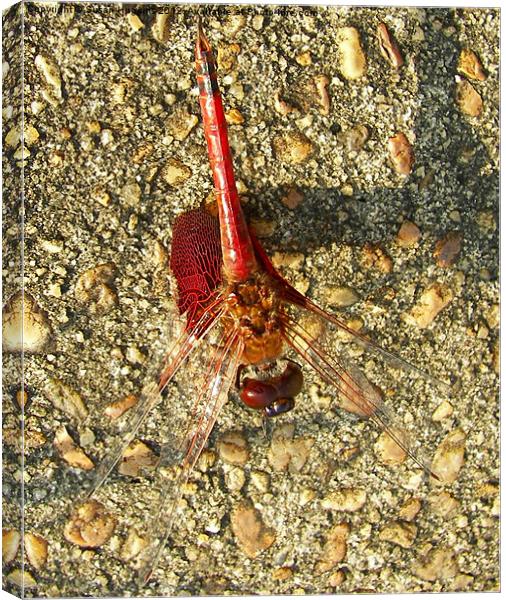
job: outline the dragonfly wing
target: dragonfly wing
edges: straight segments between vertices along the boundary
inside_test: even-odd
[[[187,359],[200,345],[205,335],[196,336],[194,328],[192,331],[183,330],[169,352],[165,354],[161,362],[154,362],[151,368],[147,370],[145,377],[146,382],[141,392],[138,402],[132,411],[129,419],[125,420],[107,455],[98,467],[92,489],[89,493],[88,498],[96,494],[115,466],[120,460],[128,446],[134,439],[149,413],[161,399],[161,393]],[[210,318],[208,313],[204,314],[199,321],[201,334],[204,324],[206,332],[210,332],[218,322],[221,313],[216,311],[214,318]],[[164,340],[159,340],[162,345]]]
[[[139,579],[141,584],[146,583],[155,570],[175,520],[178,504],[182,496],[185,484],[212,430],[220,410],[227,399],[230,388],[234,385],[243,347],[243,342],[234,330],[223,336],[218,345],[213,348],[209,355],[202,386],[195,402],[182,443],[175,446],[167,444],[163,450],[161,462],[172,464],[179,461],[175,477],[165,480],[161,490],[158,510],[151,522],[148,537],[149,545],[140,557]]]
[[[386,430],[399,446],[422,468],[427,472],[434,475],[430,468],[430,461],[425,458],[396,416],[384,404],[381,393],[378,388],[371,384],[361,370],[343,357],[335,348],[325,344],[321,339],[321,329],[317,328],[319,333],[311,333],[304,327],[302,318],[287,315],[284,327],[284,335],[287,342],[320,376],[323,380],[335,387],[339,391],[344,409],[374,421],[382,430]],[[321,317],[312,314],[312,318],[321,319]]]

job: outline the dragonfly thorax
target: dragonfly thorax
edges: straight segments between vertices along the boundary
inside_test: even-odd
[[[273,360],[280,356],[283,346],[283,341],[281,336],[283,303],[278,292],[278,285],[265,273],[257,273],[245,282],[234,283],[230,285],[227,296],[227,309],[225,321],[227,327],[236,329],[244,342],[244,348],[241,361],[243,365],[258,364]]]

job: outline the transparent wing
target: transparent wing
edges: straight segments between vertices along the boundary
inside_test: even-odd
[[[98,467],[92,489],[89,493],[88,498],[95,495],[123,455],[126,449],[134,439],[150,412],[161,400],[161,393],[191,354],[196,351],[206,338],[215,328],[219,321],[221,314],[219,307],[221,300],[218,298],[201,317],[195,327],[190,331],[183,330],[177,338],[169,352],[164,357],[161,362],[154,362],[146,372],[144,379],[145,383],[136,406],[132,409],[129,419],[125,419],[107,455]],[[160,340],[160,344],[164,344],[167,340]],[[212,313],[211,309],[218,309]]]
[[[284,336],[288,344],[319,374],[322,379],[337,389],[341,397],[341,407],[348,411],[369,419],[376,423],[382,430],[386,430],[395,441],[416,463],[428,473],[438,478],[431,470],[430,462],[416,446],[416,440],[411,437],[395,415],[384,404],[381,393],[378,388],[371,384],[362,371],[348,360],[331,344],[326,344],[322,335],[322,329],[325,325],[319,315],[311,314],[311,318],[320,322],[321,327],[316,327],[316,332],[312,333],[304,325],[304,319],[300,316],[286,315],[284,326]]]
[[[209,357],[204,369],[203,383],[194,403],[182,443],[173,448],[170,443],[165,446],[162,457],[162,462],[172,464],[179,462],[175,476],[165,480],[160,494],[159,507],[151,523],[148,535],[149,545],[140,557],[139,582],[142,586],[149,580],[157,565],[175,520],[178,505],[184,490],[184,486],[212,430],[220,410],[227,399],[230,388],[234,383],[243,348],[243,342],[235,330],[223,334],[214,347],[210,347]]]

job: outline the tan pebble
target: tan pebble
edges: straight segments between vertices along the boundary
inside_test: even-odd
[[[388,148],[393,167],[396,172],[403,175],[410,175],[414,162],[414,153],[411,145],[404,133],[399,132],[388,140]]]
[[[4,139],[5,146],[12,148],[16,148],[20,142],[21,137],[20,130],[20,126],[15,126],[9,130]]]
[[[283,116],[285,116],[291,113],[296,111],[296,108],[283,99],[280,92],[278,90],[274,95],[273,102],[274,108],[277,112]]]
[[[151,28],[152,34],[155,40],[161,43],[164,43],[168,41],[170,34],[169,24],[170,20],[170,15],[167,13],[158,13],[155,18],[155,20]]]
[[[283,162],[290,164],[298,164],[302,163],[308,159],[312,152],[313,148],[312,142],[302,133],[298,131],[295,131],[275,138],[273,144],[276,156]]]
[[[475,53],[470,48],[465,48],[461,50],[458,61],[457,70],[462,74],[471,79],[479,81],[484,81],[486,78],[483,68],[479,59]]]
[[[238,544],[245,554],[250,558],[255,558],[263,551],[270,547],[274,542],[276,538],[276,534],[274,529],[266,527],[262,519],[261,513],[248,503],[243,503],[236,506],[232,512],[231,519],[232,530]]]
[[[246,440],[242,432],[233,430],[225,433],[219,439],[217,446],[219,457],[225,462],[235,465],[244,465],[247,461],[249,457],[249,452]]]
[[[416,497],[407,499],[399,510],[399,517],[404,521],[410,522],[413,521],[420,511],[422,507],[422,503],[420,499]]]
[[[338,30],[339,67],[342,75],[349,80],[354,80],[364,76],[366,69],[366,58],[361,46],[359,32],[353,27],[345,27]]]
[[[309,51],[305,51],[296,56],[295,60],[299,65],[304,67],[312,64],[312,59],[311,54]]]
[[[435,547],[423,559],[415,564],[412,570],[415,575],[426,581],[443,581],[452,579],[458,574],[458,566],[454,555],[450,548],[439,548]]]
[[[251,219],[250,225],[256,236],[260,238],[266,238],[270,237],[275,233],[276,227],[275,223],[272,221],[263,220],[259,219]]]
[[[246,17],[241,14],[230,14],[226,19],[222,26],[223,32],[227,37],[234,37],[237,33],[243,29],[246,23]]]
[[[225,484],[228,490],[237,492],[243,488],[246,481],[246,477],[245,473],[243,469],[239,467],[233,467],[225,472]]]
[[[453,292],[448,286],[438,283],[434,283],[422,293],[418,302],[409,314],[405,314],[403,318],[410,324],[418,326],[420,328],[425,328],[429,326],[440,312],[450,303],[453,298]]]
[[[343,522],[332,527],[327,534],[325,543],[319,559],[316,565],[316,571],[320,574],[329,571],[334,568],[337,563],[341,562],[345,559],[347,551],[347,539],[350,532],[350,528],[349,524]]]
[[[500,304],[493,304],[486,312],[484,316],[487,323],[490,329],[498,329],[500,322]]]
[[[72,467],[86,470],[90,470],[94,468],[94,464],[86,455],[83,450],[78,447],[68,433],[67,429],[63,426],[58,428],[55,434],[54,445],[57,450],[64,460]]]
[[[496,213],[493,211],[480,211],[476,219],[476,223],[481,230],[485,232],[489,231],[494,232],[497,228]]]
[[[40,135],[37,130],[33,126],[29,125],[25,125],[24,132],[24,143],[29,147],[33,145],[38,142]]]
[[[37,570],[42,568],[46,562],[48,550],[48,543],[45,539],[38,535],[29,532],[25,534],[24,542],[26,554],[29,562]]]
[[[116,520],[105,508],[102,504],[95,500],[90,500],[79,507],[66,524],[64,530],[64,535],[66,540],[81,547],[88,547],[92,548],[99,547],[105,544],[112,535],[116,526]]]
[[[6,580],[11,583],[22,589],[35,587],[38,584],[34,578],[28,571],[19,569],[15,569],[6,575]]]
[[[393,268],[393,262],[391,258],[379,244],[366,243],[362,251],[362,262],[366,268],[373,268],[385,273],[390,273]]]
[[[133,407],[138,402],[138,398],[134,394],[129,394],[123,398],[107,406],[104,411],[107,416],[112,419],[116,419],[123,415],[126,411]]]
[[[453,580],[452,591],[464,591],[466,590],[471,591],[475,580],[473,576],[463,573],[459,573]]]
[[[497,497],[499,494],[499,487],[497,483],[490,482],[486,482],[480,485],[477,489],[477,493],[480,498],[488,498]]]
[[[395,40],[384,23],[380,23],[377,28],[377,34],[381,55],[396,69],[400,68],[404,62],[398,46]]]
[[[348,286],[327,286],[325,289],[325,300],[331,305],[337,307],[347,307],[351,306],[360,300],[360,297],[354,289]]]
[[[7,564],[15,559],[20,545],[21,539],[21,532],[13,529],[2,529],[2,563]]]
[[[106,189],[101,186],[98,186],[92,190],[91,194],[91,198],[100,204],[105,207],[109,206],[110,202],[111,202],[111,198],[109,194]]]
[[[174,137],[177,141],[184,141],[198,123],[198,117],[190,113],[184,108],[178,108],[165,120],[165,125],[168,133]]]
[[[323,115],[328,115],[330,111],[330,100],[328,90],[328,86],[330,82],[329,78],[325,75],[319,75],[314,78],[316,89],[319,95],[320,113]]]
[[[310,451],[315,441],[310,438],[303,438],[291,439],[287,437],[280,436],[273,438],[268,454],[268,460],[274,470],[278,471],[287,470],[291,473],[300,472],[308,460]]]
[[[101,128],[100,123],[96,120],[91,120],[93,121],[88,121],[86,124],[87,129],[89,133],[95,135],[100,133],[101,132]]]
[[[365,505],[367,498],[367,494],[365,490],[357,488],[343,488],[337,491],[332,492],[323,498],[321,504],[324,509],[338,510],[348,512],[355,512],[361,509]]]
[[[35,65],[43,76],[46,83],[51,89],[52,93],[56,100],[61,101],[62,95],[61,87],[62,83],[59,69],[55,63],[50,59],[40,54],[35,57]]]
[[[444,439],[438,447],[433,458],[431,469],[439,478],[439,482],[434,479],[432,481],[436,483],[446,484],[454,482],[457,478],[460,470],[464,463],[464,458],[466,434],[460,429],[456,429],[449,433]]]
[[[298,190],[295,186],[291,186],[285,196],[282,197],[281,201],[287,208],[291,209],[295,209],[303,201],[304,197],[303,193]]]
[[[82,398],[75,390],[58,379],[49,377],[47,381],[45,389],[45,393],[49,400],[53,403],[55,407],[71,417],[82,420],[88,415],[88,411]]]
[[[354,446],[352,447],[343,448],[339,454],[343,461],[347,462],[351,461],[357,457],[360,453],[360,447],[358,446]]]
[[[81,303],[87,305],[88,311],[92,314],[97,314],[101,315],[110,311],[116,306],[118,299],[116,291],[114,287],[114,280],[116,273],[116,265],[112,262],[95,266],[81,273],[76,282],[74,293],[77,300]]]
[[[118,466],[119,473],[131,477],[137,477],[141,475],[144,470],[153,470],[158,463],[158,456],[143,442],[139,440],[134,440],[124,452]]]
[[[237,57],[240,52],[240,46],[236,42],[231,44],[219,44],[217,54],[217,62],[220,73],[227,73],[231,71],[235,66],[237,61]]]
[[[410,221],[404,221],[401,226],[397,234],[397,243],[402,247],[409,247],[417,244],[421,237],[421,233],[420,230],[416,224]]]
[[[269,491],[270,487],[270,479],[269,474],[263,471],[257,470],[253,470],[250,476],[251,482],[259,492],[265,493]]]
[[[481,96],[467,80],[462,80],[457,83],[456,90],[456,101],[461,111],[465,114],[472,117],[477,117],[483,112],[483,102]]]
[[[303,253],[285,253],[275,252],[272,256],[271,260],[273,265],[277,268],[290,268],[295,270],[299,269],[304,261],[305,257]]]
[[[161,171],[162,178],[169,186],[176,187],[186,181],[191,177],[192,173],[191,169],[175,158],[169,158],[166,162]]]
[[[439,404],[439,405],[434,411],[432,415],[432,420],[436,422],[440,422],[450,417],[453,413],[453,407],[451,403],[446,400]]]
[[[28,393],[25,389],[18,389],[15,394],[15,398],[16,404],[20,409],[27,409],[30,403],[31,398],[30,397]]]
[[[358,124],[337,135],[338,141],[346,146],[347,150],[351,152],[357,152],[361,150],[369,138],[370,134],[369,130],[364,124]]]
[[[136,32],[143,28],[144,24],[141,20],[136,14],[130,13],[127,16],[128,23],[133,31]]]
[[[258,14],[252,17],[252,27],[255,31],[259,31],[262,30],[264,22],[264,16],[260,14]]]
[[[433,513],[442,517],[451,517],[460,509],[460,503],[448,492],[439,492],[441,493],[431,494],[429,498],[429,504],[430,508]]]
[[[2,335],[3,351],[8,352],[21,352],[37,354],[42,352],[48,348],[51,342],[52,332],[47,313],[40,308],[33,297],[25,291],[24,295],[20,292],[12,296],[4,306],[2,318]]]
[[[301,506],[305,506],[314,500],[316,496],[316,492],[312,489],[308,488],[302,490],[299,496],[299,503]]]
[[[225,115],[226,122],[231,125],[239,125],[243,124],[245,120],[243,116],[239,110],[235,108],[233,108],[228,111]]]
[[[376,454],[381,462],[388,465],[398,465],[405,461],[407,456],[407,453],[387,431],[382,432],[374,446]],[[402,441],[404,433],[400,430],[393,430],[393,433],[397,439]]]
[[[408,548],[412,546],[416,537],[418,529],[416,525],[412,523],[400,521],[392,521],[383,527],[379,534],[379,540],[387,541],[404,548]]]
[[[280,567],[273,570],[271,574],[271,578],[276,581],[287,581],[293,577],[293,570],[289,567]]]
[[[41,240],[40,245],[43,250],[49,253],[54,254],[60,253],[64,248],[63,241],[57,240]]]
[[[435,249],[433,254],[439,267],[448,267],[454,264],[460,254],[462,243],[462,233],[457,231],[452,231],[447,234],[441,239],[436,242]]]
[[[145,142],[138,146],[136,150],[132,156],[131,159],[134,164],[140,164],[144,162],[146,158],[147,158],[153,153],[154,149],[154,145],[149,142]]]
[[[133,181],[124,185],[121,189],[119,194],[121,199],[126,206],[138,206],[140,202],[142,193],[141,189],[138,183]]]
[[[124,543],[121,549],[120,555],[122,560],[127,561],[131,560],[140,554],[148,545],[148,541],[140,536],[139,535],[136,530],[132,528],[129,531],[127,538]]]
[[[344,583],[346,576],[344,569],[340,569],[331,574],[328,580],[329,585],[333,586],[334,587],[338,587]]]

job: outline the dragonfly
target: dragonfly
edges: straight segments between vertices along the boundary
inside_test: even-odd
[[[174,473],[163,482],[159,507],[147,536],[149,543],[140,558],[139,578],[144,585],[151,577],[159,561],[175,521],[184,487],[206,443],[230,391],[237,388],[240,399],[247,407],[261,412],[266,419],[276,418],[294,409],[296,399],[303,387],[303,374],[300,364],[288,357],[289,351],[336,390],[348,411],[371,420],[388,433],[420,468],[437,478],[426,459],[421,456],[383,401],[381,393],[356,366],[336,352],[329,352],[319,334],[305,327],[301,312],[344,332],[394,365],[444,387],[444,383],[350,328],[339,318],[323,309],[293,287],[276,269],[245,219],[236,185],[223,103],[218,83],[217,62],[199,19],[195,49],[196,74],[203,127],[214,184],[218,216],[204,206],[179,215],[174,224],[169,266],[177,284],[177,307],[185,322],[170,350],[166,353],[157,379],[146,383],[125,435],[119,437],[109,454],[99,467],[91,497],[96,494],[172,381],[185,376],[185,368],[195,359],[202,362],[203,377],[187,411],[178,406],[172,407],[170,417],[184,433],[162,446],[160,463],[175,467]]]

